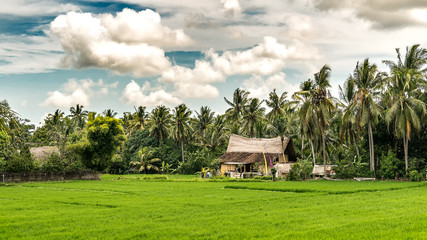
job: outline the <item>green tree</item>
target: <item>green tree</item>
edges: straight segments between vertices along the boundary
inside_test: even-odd
[[[255,135],[255,127],[256,123],[262,119],[265,111],[265,108],[261,106],[263,102],[264,101],[260,101],[258,98],[254,98],[249,100],[249,104],[244,106],[243,110],[242,121],[242,127],[245,133],[252,139]]]
[[[374,172],[375,168],[374,141],[372,129],[374,124],[378,121],[378,116],[381,114],[380,107],[375,100],[379,93],[379,89],[383,88],[384,74],[380,72],[375,64],[370,64],[368,58],[361,64],[358,62],[351,78],[355,85],[357,90],[355,95],[354,102],[357,109],[356,120],[356,126],[360,126],[362,127],[367,126],[368,130],[369,153],[370,157],[370,170]]]
[[[181,104],[176,107],[175,107],[172,119],[171,134],[172,138],[177,142],[180,142],[181,144],[182,161],[184,162],[184,142],[186,142],[191,138],[193,129],[190,123],[191,110],[189,110],[185,104]]]
[[[103,171],[109,167],[112,161],[113,156],[118,152],[120,147],[126,139],[121,125],[122,121],[114,118],[99,116],[94,119],[90,119],[86,125],[87,131],[86,139],[82,142],[68,146],[69,150],[76,152],[80,157],[85,166],[92,169]]]
[[[196,111],[196,117],[194,127],[196,132],[201,138],[205,138],[207,129],[212,123],[214,119],[214,114],[208,106],[202,106],[200,109],[200,113]]]
[[[152,110],[151,114],[151,118],[149,119],[148,123],[150,127],[149,129],[150,135],[154,136],[155,137],[161,141],[164,141],[167,136],[171,120],[171,115],[169,111],[169,109],[162,105],[161,105]]]
[[[70,109],[70,113],[72,114],[68,115],[73,118],[77,125],[80,129],[83,129],[86,123],[86,119],[88,115],[88,111],[84,110],[83,111],[84,106],[79,104],[77,104],[76,107],[71,107]]]
[[[135,129],[141,130],[145,128],[148,117],[148,113],[146,111],[146,107],[144,106],[140,106],[137,108],[134,107],[135,111],[132,115],[129,123],[130,135]]]
[[[233,96],[233,100],[232,102],[228,100],[224,97],[224,99],[228,105],[232,106],[228,109],[226,111],[227,118],[231,121],[239,122],[240,118],[244,111],[244,107],[248,101],[248,98],[249,92],[242,90],[238,88],[234,91]]]
[[[161,159],[157,158],[153,158],[153,151],[151,150],[147,147],[141,147],[137,153],[137,161],[133,161],[132,160],[131,165],[139,166],[139,172],[145,171],[144,172],[145,175],[147,170],[152,170],[159,171],[159,167],[154,164],[161,161]]]
[[[285,113],[285,108],[287,104],[288,101],[286,100],[287,96],[287,92],[283,92],[280,97],[279,97],[276,92],[276,88],[269,94],[269,98],[270,99],[266,100],[266,105],[271,108],[270,112],[267,113],[266,118],[270,120],[274,119],[277,116],[283,116]]]
[[[392,97],[392,105],[386,113],[386,120],[389,124],[392,120],[394,123],[393,131],[397,137],[403,139],[405,166],[405,170],[408,171],[409,164],[408,161],[408,145],[412,132],[420,131],[421,127],[421,118],[427,112],[425,103],[418,99],[414,98],[414,92],[418,90],[418,82],[422,81],[422,75],[414,69],[403,68],[394,68],[391,80],[391,86],[390,90]]]

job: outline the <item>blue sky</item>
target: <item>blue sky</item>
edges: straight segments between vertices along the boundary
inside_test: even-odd
[[[266,98],[273,89],[292,93],[297,90],[300,83],[309,78],[326,63],[332,67],[331,92],[336,95],[338,87],[353,70],[357,62],[368,57],[383,70],[387,70],[381,61],[387,59],[395,60],[395,48],[402,48],[414,44],[427,45],[427,2],[415,0],[404,1],[394,0],[308,0],[302,1],[282,0],[209,0],[205,1],[183,0],[179,1],[161,0],[81,1],[51,0],[18,0],[0,2],[0,99],[6,99],[13,109],[37,125],[46,115],[60,109],[68,114],[71,106],[82,104],[88,110],[101,112],[109,107],[120,113],[133,110],[134,106],[145,105],[149,110],[161,104],[171,108],[183,102],[195,111],[205,104],[221,114],[227,107],[223,98],[231,98],[233,91],[239,87],[251,92],[252,97]]]

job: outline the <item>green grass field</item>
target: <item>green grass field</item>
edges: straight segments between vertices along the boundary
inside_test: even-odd
[[[319,181],[297,182],[232,182],[192,181],[193,176],[172,176],[166,181],[142,180],[141,175],[126,175],[117,180],[118,176],[106,175],[101,181],[36,182],[0,185],[0,239],[254,239],[427,239],[427,183],[393,182],[339,182]]]

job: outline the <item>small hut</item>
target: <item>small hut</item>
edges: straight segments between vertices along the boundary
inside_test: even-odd
[[[221,160],[221,175],[225,174],[238,177],[241,176],[254,175],[269,174],[272,167],[276,169],[276,174],[279,176],[283,176],[289,173],[292,163],[296,162],[296,156],[294,146],[292,139],[286,137],[266,138],[248,138],[232,134],[230,137],[229,144],[226,153],[219,157]]]

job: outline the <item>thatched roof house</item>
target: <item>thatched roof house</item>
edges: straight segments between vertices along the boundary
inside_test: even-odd
[[[296,155],[292,139],[284,137],[282,142],[281,137],[266,139],[268,138],[248,138],[232,134],[230,137],[229,144],[226,153],[218,158],[221,159],[221,173],[233,172],[237,171],[242,172],[260,172],[260,170],[265,173],[265,169],[255,169],[257,164],[258,165],[265,163],[264,154],[268,162],[269,170],[271,169],[270,160],[272,165],[277,166],[278,170],[283,169],[290,169],[290,166],[278,166],[281,165],[296,162]],[[242,169],[237,169],[238,167],[242,167]]]
[[[59,154],[60,154],[59,148],[55,146],[43,146],[41,147],[34,147],[30,148],[30,152],[34,158],[35,160],[44,161],[51,155],[54,153]]]

